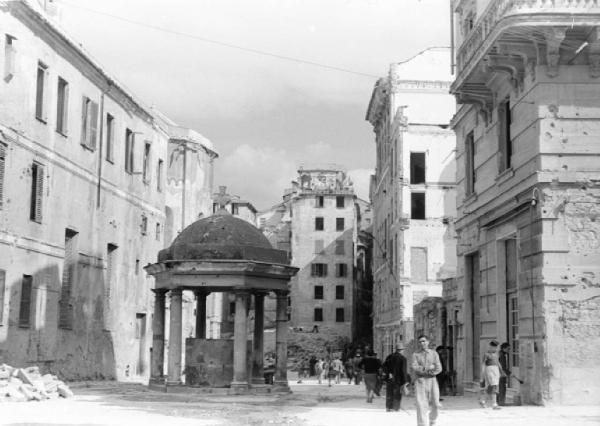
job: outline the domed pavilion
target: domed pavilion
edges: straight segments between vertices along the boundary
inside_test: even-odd
[[[169,247],[158,252],[158,261],[145,267],[146,272],[155,278],[155,299],[153,323],[153,344],[151,370],[151,383],[160,383],[166,386],[182,385],[182,295],[184,291],[193,291],[196,296],[196,336],[186,339],[185,371],[187,385],[208,386],[229,386],[232,392],[245,392],[266,386],[263,374],[263,351],[264,306],[265,296],[272,292],[276,294],[276,362],[273,389],[279,391],[289,391],[287,379],[287,324],[288,282],[299,270],[289,265],[287,251],[274,249],[259,229],[221,209],[215,215],[197,220],[182,231]],[[212,292],[227,292],[235,295],[235,306],[233,339],[206,339],[206,296]],[[168,294],[170,300],[168,349],[165,355],[165,301]],[[254,305],[254,325],[252,342],[248,340],[248,314],[250,305]],[[166,380],[163,370],[166,355],[167,359]]]

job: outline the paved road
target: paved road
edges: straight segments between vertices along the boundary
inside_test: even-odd
[[[140,385],[97,382],[84,386],[72,386],[77,396],[70,400],[59,400],[36,403],[0,403],[0,425],[24,426],[53,425],[103,426],[108,425],[167,425],[171,426],[204,425],[286,425],[295,426],[314,425],[325,426],[416,425],[414,399],[410,397],[403,401],[403,411],[386,413],[384,398],[376,398],[373,404],[366,404],[363,386],[342,384],[333,386],[319,385],[312,379],[301,384],[291,383],[293,394],[284,396],[263,395],[259,396],[229,396],[217,393],[211,394],[167,394],[150,390]],[[583,426],[600,425],[600,407],[507,407],[497,411],[479,408],[474,396],[444,398],[444,406],[438,424],[447,426],[496,425],[523,426],[537,425],[548,426]]]

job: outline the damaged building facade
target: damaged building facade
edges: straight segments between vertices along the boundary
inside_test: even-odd
[[[0,13],[0,174],[0,358],[5,362],[21,366],[35,364],[66,379],[111,378],[122,380],[143,380],[149,376],[153,280],[142,269],[145,264],[152,262],[174,233],[167,219],[167,176],[169,172],[169,146],[189,137],[190,132],[168,121],[159,113],[143,106],[72,40],[33,1],[2,2]],[[212,168],[214,153],[206,152],[207,167]],[[210,179],[202,183],[210,197]],[[209,201],[206,206],[207,214],[212,206]]]
[[[456,266],[455,242],[453,228],[453,219],[455,215],[455,165],[454,161],[455,135],[448,126],[455,111],[455,102],[448,93],[451,79],[448,48],[431,48],[404,62],[391,65],[388,77],[379,80],[376,84],[369,104],[366,118],[373,126],[377,151],[376,170],[371,180],[370,193],[373,212],[373,310],[374,348],[379,355],[385,357],[393,351],[396,344],[408,345],[413,338],[413,306],[426,296],[442,296],[442,280],[454,275]]]
[[[588,1],[462,0],[453,2],[456,49],[456,78],[451,87],[459,107],[452,124],[457,136],[458,269],[456,298],[462,307],[459,317],[457,384],[466,389],[475,387],[479,381],[481,355],[492,338],[511,345],[510,367],[514,374],[509,386],[523,403],[598,404],[600,400],[600,371],[597,366],[600,343],[600,220],[600,168],[598,164],[600,125],[600,4]],[[515,376],[525,381],[520,386]]]

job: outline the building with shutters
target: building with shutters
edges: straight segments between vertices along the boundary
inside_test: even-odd
[[[457,316],[458,343],[457,384],[464,389],[477,388],[480,378],[480,359],[491,338],[511,344],[509,393],[516,394],[523,403],[546,404],[600,404],[600,372],[597,367],[600,344],[600,187],[599,146],[600,124],[600,39],[598,35],[600,5],[594,1],[457,0],[452,2],[456,45],[456,75],[451,87],[459,108],[451,124],[457,136],[457,230],[458,266],[456,300],[462,306]]]
[[[121,380],[139,380],[148,377],[151,345],[152,279],[147,277],[141,267],[155,261],[157,251],[168,245],[177,228],[167,220],[167,176],[171,165],[169,144],[185,142],[201,151],[207,168],[197,173],[212,175],[212,160],[217,156],[208,143],[198,143],[191,132],[165,120],[164,116],[144,106],[103,69],[33,1],[0,2],[0,231],[0,360],[16,366],[38,365],[67,379],[114,378]],[[212,193],[211,180],[188,182],[188,188],[203,187],[199,192]],[[205,213],[209,214],[211,206],[209,195]],[[172,200],[171,210],[182,207]]]
[[[455,136],[448,126],[456,108],[454,101],[448,93],[450,82],[450,52],[448,48],[431,48],[404,62],[391,65],[388,76],[379,80],[374,87],[366,116],[374,130],[377,156],[375,173],[371,178],[370,193],[373,215],[372,229],[373,241],[373,306],[374,348],[380,356],[385,357],[393,351],[396,344],[407,346],[413,338],[413,306],[427,296],[442,296],[442,279],[454,276],[456,263],[453,223],[455,215],[455,165],[454,160]]]

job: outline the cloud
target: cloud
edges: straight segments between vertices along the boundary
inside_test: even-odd
[[[349,169],[348,174],[353,182],[355,191],[358,197],[364,199],[362,200],[370,201],[369,194],[370,178],[374,171],[370,169],[355,169],[350,171]]]
[[[236,147],[233,152],[219,159],[215,164],[215,187],[226,185],[230,194],[234,194],[250,202],[259,210],[264,209],[280,201],[285,189],[291,186],[290,182],[296,176],[296,165],[294,161],[289,160],[289,156],[285,150],[267,147],[255,147],[248,144],[243,144]]]

